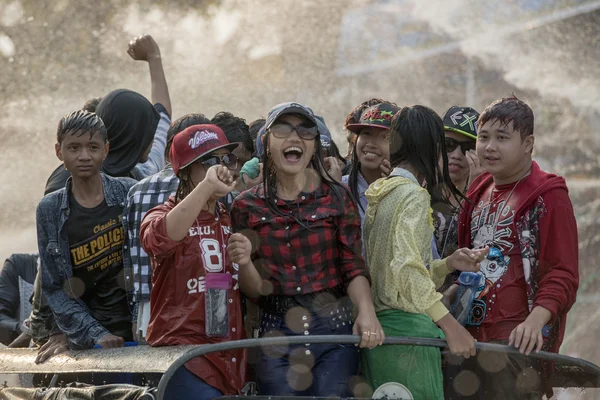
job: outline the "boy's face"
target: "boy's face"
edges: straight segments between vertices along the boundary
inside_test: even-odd
[[[91,135],[87,132],[82,135],[78,132],[73,133],[69,132],[63,137],[62,142],[55,145],[57,157],[64,163],[65,167],[74,177],[83,178],[88,178],[98,174],[107,155],[109,148],[109,144],[104,142],[99,134],[93,134]]]
[[[445,131],[445,135],[449,173],[451,180],[456,184],[463,182],[468,178],[470,171],[469,163],[467,159],[465,151],[469,151],[475,149],[476,144],[475,140],[457,132],[451,131]]]
[[[531,162],[531,153],[533,148],[534,138],[532,134],[522,140],[520,132],[514,130],[512,121],[506,125],[502,124],[497,120],[491,120],[479,127],[478,137],[476,147],[476,152],[482,167],[491,174],[495,179],[504,179],[512,177],[523,169],[524,164]]]

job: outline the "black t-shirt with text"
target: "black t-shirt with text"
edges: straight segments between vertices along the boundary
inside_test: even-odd
[[[82,207],[71,195],[70,202],[70,215],[67,221],[67,227],[73,273],[74,278],[71,282],[71,289],[87,306],[91,315],[111,333],[128,341],[132,340],[131,325],[131,315],[128,305],[124,282],[123,257],[124,230],[122,223],[123,207],[117,206],[109,207],[104,199],[100,205],[93,208]]]

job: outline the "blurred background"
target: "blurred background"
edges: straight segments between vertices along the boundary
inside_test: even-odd
[[[347,146],[342,121],[355,106],[372,97],[381,97],[401,105],[426,104],[442,114],[452,105],[472,106],[481,112],[491,101],[513,93],[530,104],[535,112],[536,160],[546,169],[566,176],[579,227],[581,283],[577,302],[570,314],[562,352],[600,364],[600,350],[596,342],[600,332],[599,226],[600,160],[597,154],[600,145],[600,0],[339,0],[203,0],[104,0],[100,2],[65,0],[0,0],[0,260],[15,252],[36,252],[35,208],[43,194],[46,179],[59,163],[54,154],[56,126],[62,115],[81,108],[86,101],[117,88],[129,88],[150,97],[150,82],[146,63],[132,61],[126,52],[129,39],[148,32],[159,43],[172,99],[174,118],[190,112],[201,112],[210,117],[219,111],[230,111],[250,121],[265,115],[273,104],[293,100],[307,104],[324,117],[342,150]],[[600,398],[599,392],[573,390],[557,393],[556,399]]]

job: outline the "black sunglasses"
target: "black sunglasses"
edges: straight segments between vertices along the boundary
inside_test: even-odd
[[[472,141],[460,142],[454,139],[446,137],[445,140],[445,146],[448,153],[454,152],[456,148],[460,146],[462,154],[466,156],[466,152],[470,150],[475,150],[476,146],[476,142]]]
[[[229,169],[233,170],[237,168],[238,158],[233,153],[229,153],[221,156],[213,155],[207,158],[196,161],[203,165],[207,169],[213,166],[218,165],[223,165]]]
[[[311,140],[315,139],[318,133],[317,125],[309,127],[302,125],[295,126],[285,122],[279,122],[268,129],[273,135],[274,137],[282,139],[286,138],[291,135],[292,132],[295,131],[301,139],[307,140]]]

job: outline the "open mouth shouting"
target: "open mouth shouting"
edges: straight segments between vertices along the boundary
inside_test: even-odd
[[[292,164],[296,164],[300,163],[303,157],[304,151],[300,148],[297,146],[292,146],[285,148],[283,151],[283,157],[288,163]]]

